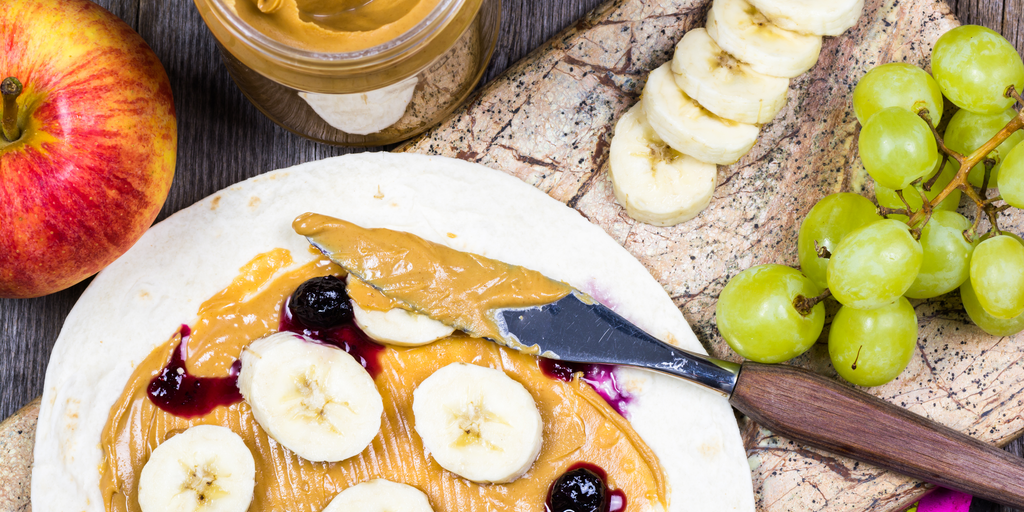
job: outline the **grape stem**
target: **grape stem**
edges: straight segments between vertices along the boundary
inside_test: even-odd
[[[960,189],[978,206],[978,212],[974,225],[965,236],[969,241],[974,236],[983,213],[989,218],[995,232],[1000,232],[996,223],[1000,210],[984,198],[991,168],[994,164],[988,156],[991,152],[1015,132],[1024,128],[1024,110],[1019,111],[995,136],[967,156],[962,155],[948,148],[936,129],[927,110],[923,109],[918,113],[926,122],[931,130],[939,148],[947,158],[952,158],[958,163],[960,168],[954,178],[930,201],[925,201],[921,209],[913,213],[907,223],[912,226],[920,224],[919,229],[930,219],[932,210],[955,190]],[[986,173],[981,194],[977,192],[968,180],[969,171],[978,164],[985,162]],[[1012,86],[1006,90],[1006,95],[1024,103]]]
[[[881,215],[886,218],[890,215],[903,215],[909,217],[910,213],[907,209],[890,208],[881,206],[877,206],[877,212]]]
[[[1013,85],[1010,85],[1005,93],[1006,96],[1011,97],[1017,101],[1020,105],[1024,106],[1024,101]]]
[[[793,304],[795,309],[803,316],[808,316],[816,305],[830,296],[831,296],[830,290],[826,288],[820,295],[812,298],[808,298],[802,295],[797,295],[794,299]]]
[[[925,192],[930,192],[932,188],[937,181],[939,177],[942,173],[949,159],[949,155],[943,152],[942,156],[942,160],[940,165],[935,173],[922,187]]]
[[[815,251],[818,257],[823,259],[827,259],[831,257],[831,253],[827,247],[819,244],[817,240],[814,240]]]

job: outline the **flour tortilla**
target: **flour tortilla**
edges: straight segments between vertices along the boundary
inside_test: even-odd
[[[67,318],[50,359],[37,431],[31,500],[35,512],[103,511],[99,482],[102,455],[99,440],[110,410],[135,367],[183,323],[192,323],[202,302],[230,284],[242,265],[258,254],[279,247],[290,250],[298,266],[312,259],[307,242],[292,231],[291,220],[307,210],[341,218],[368,227],[383,227],[411,232],[434,242],[534,269],[586,291],[652,334],[694,352],[706,353],[665,291],[632,256],[597,227],[571,209],[517,179],[479,165],[441,157],[363,153],[313,162],[265,174],[225,189],[153,226],[132,249],[96,277]],[[750,474],[734,415],[725,398],[694,384],[640,370],[617,369],[618,377],[636,397],[626,410],[632,425],[659,457],[669,485],[671,512],[755,511]]]

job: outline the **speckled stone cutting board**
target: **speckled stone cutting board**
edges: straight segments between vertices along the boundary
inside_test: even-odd
[[[840,37],[825,38],[819,63],[806,74],[791,81],[788,104],[774,121],[764,127],[752,151],[736,165],[719,167],[718,186],[710,207],[692,221],[668,229],[634,222],[615,201],[607,170],[608,147],[616,119],[638,99],[648,72],[670,59],[674,45],[688,29],[703,26],[710,0],[613,0],[591,13],[482,90],[480,95],[446,122],[401,149],[408,151],[445,155],[475,161],[515,175],[570,206],[601,227],[640,260],[664,286],[707,348],[716,356],[737,360],[715,329],[714,309],[719,293],[730,277],[755,264],[774,263],[798,266],[796,242],[800,222],[816,201],[829,193],[864,189],[866,176],[857,157],[858,125],[849,99],[854,85],[873,65],[900,60],[926,67],[935,39],[958,24],[946,4],[932,0],[868,0],[858,25]],[[914,302],[921,326],[917,352],[906,371],[893,383],[868,390],[877,396],[991,443],[1006,444],[1024,430],[1024,358],[1020,357],[1024,336],[993,338],[969,323],[956,292],[940,300]],[[741,425],[752,469],[757,505],[761,511],[895,511],[907,506],[928,490],[926,484],[796,444],[744,420]],[[834,377],[825,345],[819,344],[795,363]],[[1016,215],[1001,226],[1021,233],[1024,216]]]
[[[765,126],[758,143],[738,164],[719,168],[719,184],[710,207],[694,220],[676,227],[658,228],[634,222],[615,202],[606,170],[607,152],[615,120],[637,100],[648,72],[669,59],[674,45],[688,29],[702,26],[710,0],[612,0],[551,40],[486,87],[451,119],[400,150],[460,157],[511,173],[579,211],[631,251],[663,284],[708,349],[719,357],[735,359],[714,327],[714,307],[719,292],[731,276],[752,265],[772,262],[797,266],[796,238],[800,220],[817,200],[830,193],[846,190],[860,191],[865,180],[856,152],[857,123],[848,99],[854,84],[872,65],[896,60],[924,66],[937,36],[958,24],[945,4],[927,0],[868,0],[860,23],[841,37],[826,38],[818,66],[791,82],[788,105],[773,123]],[[921,326],[917,355],[898,380],[870,392],[925,416],[991,442],[1004,445],[1024,430],[1024,364],[1019,354],[1024,336],[994,338],[969,324],[955,295],[944,300],[915,303]],[[751,464],[759,511],[896,511],[920,497],[928,488],[918,482],[792,443],[744,420],[740,423]],[[32,438],[39,405],[34,402],[0,426],[0,510],[27,511]],[[795,361],[801,365],[834,377],[824,345]],[[1024,217],[1018,215],[1003,225],[1021,233]]]

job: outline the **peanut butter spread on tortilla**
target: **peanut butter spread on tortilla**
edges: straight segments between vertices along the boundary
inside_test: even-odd
[[[286,45],[308,51],[334,53],[358,51],[379,45],[392,40],[411,29],[426,18],[438,4],[440,0],[223,0],[246,23],[270,38]]]
[[[554,302],[572,293],[572,287],[549,278],[538,272],[427,241],[409,233],[383,229],[367,229],[346,221],[318,214],[306,213],[295,219],[293,226],[297,233],[307,237],[332,260],[406,309],[423,313],[437,320],[475,336],[488,338],[514,347],[516,343],[501,334],[494,318],[498,308],[522,308]]]
[[[628,510],[637,512],[662,509],[667,502],[663,474],[656,456],[622,416],[579,378],[564,383],[541,372],[536,358],[489,342],[459,334],[425,346],[412,348],[386,347],[380,354],[380,370],[374,379],[386,406],[379,434],[361,454],[339,463],[314,463],[303,459],[276,443],[255,421],[245,401],[218,407],[204,416],[189,418],[176,417],[156,407],[146,394],[149,383],[167,363],[182,337],[176,335],[150,353],[136,368],[109,415],[100,443],[104,454],[100,486],[107,512],[140,512],[137,496],[138,477],[153,450],[163,441],[197,424],[223,425],[241,436],[256,460],[256,487],[250,511],[320,512],[342,489],[378,477],[412,485],[426,493],[435,511],[543,511],[549,484],[576,462],[591,462],[607,471],[609,487],[625,491]],[[509,484],[479,485],[441,469],[426,453],[413,427],[412,400],[414,388],[433,372],[456,360],[501,369],[528,389],[538,405],[545,426],[541,455],[523,477]],[[304,280],[325,275],[345,276],[345,270],[324,258],[296,267],[288,251],[279,249],[259,255],[242,268],[232,284],[202,304],[187,342],[186,371],[199,376],[224,377],[247,344],[279,329],[282,308],[287,298]]]

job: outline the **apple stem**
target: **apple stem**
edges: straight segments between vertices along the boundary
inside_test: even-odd
[[[9,77],[0,82],[0,92],[3,98],[3,108],[2,127],[3,135],[8,142],[13,142],[20,138],[21,134],[18,124],[18,110],[16,100],[23,90],[23,85],[17,78]]]

